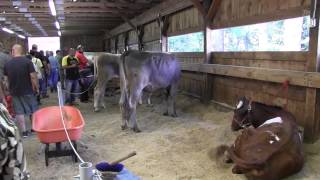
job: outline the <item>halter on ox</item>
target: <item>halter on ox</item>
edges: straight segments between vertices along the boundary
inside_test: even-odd
[[[250,115],[252,112],[252,102],[253,101],[249,100],[249,103],[247,108],[244,113],[245,113],[244,117],[240,119],[242,120],[239,123],[238,119],[235,119],[234,122],[236,122],[238,126],[244,129],[247,128],[252,125],[252,118],[251,120]],[[244,105],[243,99],[242,101],[241,99],[237,106],[235,110],[240,110]],[[249,122],[246,122],[247,121]]]

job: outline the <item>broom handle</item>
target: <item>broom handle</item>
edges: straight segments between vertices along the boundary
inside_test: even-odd
[[[134,151],[132,152],[126,156],[114,161],[110,163],[110,165],[114,165],[123,161],[130,158],[131,157],[136,155],[137,153]]]

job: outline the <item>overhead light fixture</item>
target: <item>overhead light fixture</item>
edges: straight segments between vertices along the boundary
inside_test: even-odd
[[[51,12],[52,15],[55,16],[56,16],[56,10],[55,5],[53,0],[49,0],[49,5]]]
[[[3,27],[2,30],[8,33],[13,34],[14,34],[14,31],[11,30],[7,28]]]
[[[34,3],[34,0],[30,0],[31,3]]]
[[[18,6],[14,6],[15,10],[16,9],[20,8]]]
[[[73,2],[76,2],[78,0],[73,0]]]
[[[28,9],[24,7],[20,7],[22,8],[19,8],[19,12],[24,12],[24,13],[28,12]]]
[[[26,37],[22,35],[19,34],[18,37],[22,39],[25,39]]]
[[[56,28],[59,30],[60,28],[59,22],[57,20],[55,23]]]
[[[61,31],[58,31],[58,35],[61,36]]]
[[[25,17],[29,18],[33,16],[29,13],[25,14],[24,13],[24,17]]]
[[[3,9],[2,14],[5,14],[7,12],[4,10]]]
[[[21,6],[22,4],[22,2],[17,0],[13,1],[12,0],[12,5],[15,6]]]

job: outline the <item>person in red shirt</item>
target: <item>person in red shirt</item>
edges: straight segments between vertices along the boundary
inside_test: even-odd
[[[75,56],[79,61],[80,64],[79,65],[80,70],[85,69],[88,65],[88,60],[83,53],[84,48],[83,47],[82,45],[78,45],[77,48],[77,50]]]
[[[85,103],[89,102],[89,98],[88,89],[89,87],[87,83],[86,84],[85,72],[88,70],[89,62],[88,60],[83,53],[84,49],[82,45],[78,45],[77,48],[77,50],[75,56],[78,60],[79,61],[80,79],[79,83],[81,92],[83,92],[80,96],[80,101],[84,103]]]

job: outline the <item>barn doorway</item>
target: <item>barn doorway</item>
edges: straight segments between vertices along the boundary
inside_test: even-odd
[[[30,50],[33,44],[36,44],[38,47],[39,52],[41,50],[46,51],[53,51],[55,54],[56,50],[60,49],[60,37],[29,37],[28,40],[28,49]]]

